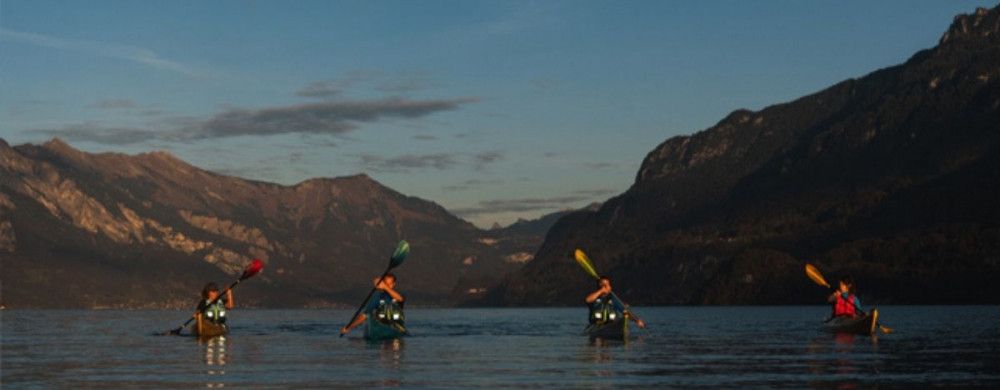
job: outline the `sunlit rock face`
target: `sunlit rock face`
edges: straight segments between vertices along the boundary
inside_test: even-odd
[[[712,127],[694,134],[667,139],[645,155],[632,188],[594,210],[564,216],[551,230],[534,259],[482,299],[487,303],[512,305],[575,304],[593,284],[571,260],[574,248],[589,252],[600,272],[613,276],[618,294],[649,304],[817,303],[817,291],[802,274],[803,262],[815,262],[834,277],[849,273],[860,281],[862,294],[882,302],[999,302],[1000,296],[990,291],[1000,272],[1000,128],[1000,8],[957,16],[936,47],[915,53],[907,62],[837,84],[816,93],[757,111],[736,110]]]
[[[535,252],[544,235],[480,230],[431,202],[397,193],[364,175],[330,179],[312,179],[289,187],[216,174],[190,165],[163,151],[132,156],[114,153],[92,154],[80,151],[57,139],[41,145],[12,146],[0,139],[0,255],[3,261],[3,304],[9,307],[189,307],[206,281],[225,282],[236,278],[253,257],[267,262],[266,273],[241,287],[241,304],[253,306],[322,307],[352,305],[369,290],[372,277],[383,271],[387,260],[398,240],[407,239],[413,251],[403,266],[395,270],[407,294],[427,305],[452,304],[465,299],[467,289],[495,284],[501,276],[522,266],[509,256]]]

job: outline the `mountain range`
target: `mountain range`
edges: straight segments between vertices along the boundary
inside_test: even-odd
[[[757,111],[736,110],[711,127],[691,135],[670,138],[647,153],[631,187],[593,211],[581,211],[562,217],[549,232],[536,258],[477,303],[499,305],[577,305],[595,285],[572,260],[573,249],[586,250],[600,272],[611,277],[619,296],[636,304],[762,304],[821,303],[827,291],[811,283],[802,272],[805,262],[815,263],[831,281],[852,274],[864,301],[871,303],[999,303],[994,287],[1000,270],[1000,7],[957,16],[935,47],[915,53],[907,62],[836,84],[813,94]]]
[[[370,289],[371,279],[383,271],[398,240],[407,239],[414,250],[404,264],[393,271],[399,276],[400,288],[422,305],[449,305],[483,293],[503,275],[518,268],[531,259],[552,219],[524,222],[513,229],[481,230],[432,202],[400,194],[365,175],[305,181],[289,187],[216,174],[188,164],[163,151],[132,156],[114,153],[92,154],[79,151],[57,138],[44,144],[11,146],[0,138],[0,259],[3,267],[2,304],[7,307],[191,307],[205,282],[229,283],[253,257],[266,262],[265,274],[239,287],[240,305],[271,307],[324,307],[353,305]]]

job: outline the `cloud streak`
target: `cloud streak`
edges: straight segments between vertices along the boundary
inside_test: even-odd
[[[459,153],[408,154],[389,158],[371,154],[361,154],[359,163],[364,170],[374,172],[406,172],[417,169],[429,169],[446,170],[461,165],[471,166],[477,170],[484,170],[487,165],[502,161],[503,154],[499,152],[485,152],[471,155]],[[479,181],[471,180],[455,186],[449,186],[456,190],[469,189],[476,185],[488,183],[484,181]]]
[[[469,218],[484,215],[508,212],[517,212],[522,213],[565,208],[571,205],[586,201],[591,197],[580,195],[570,195],[545,198],[531,198],[499,199],[480,201],[478,207],[462,208],[450,210],[455,214],[463,218]]]
[[[361,164],[368,170],[378,172],[405,172],[413,169],[432,168],[443,170],[456,166],[458,162],[455,156],[447,153],[437,153],[435,154],[411,155],[404,155],[391,158],[384,158],[380,156],[368,154],[361,155]]]
[[[66,39],[46,35],[5,29],[0,29],[0,40],[24,43],[58,50],[73,51],[128,61],[156,69],[179,73],[192,77],[205,77],[204,73],[185,64],[160,57],[156,52],[148,49],[128,45],[84,40]]]
[[[329,98],[339,96],[344,92],[344,88],[335,81],[314,81],[296,92],[295,96],[314,98]]]
[[[102,144],[119,146],[136,144],[148,141],[159,139],[161,135],[144,129],[125,127],[114,127],[106,126],[96,123],[85,123],[71,125],[58,129],[35,130],[49,136],[62,138],[71,141],[78,141],[93,142]]]
[[[549,197],[539,197],[487,200],[478,202],[478,206],[474,207],[451,209],[453,213],[463,218],[473,218],[485,215],[504,213],[529,213],[541,211],[552,211],[578,208],[577,205],[583,202],[588,202],[592,203],[599,199],[602,199],[618,191],[608,188],[600,189],[584,189],[575,191],[572,195]],[[457,190],[471,188],[483,184],[492,184],[490,182],[473,179],[455,186]]]
[[[386,98],[375,100],[326,102],[254,109],[229,109],[205,119],[187,117],[179,119],[165,118],[152,126],[161,130],[155,131],[132,128],[125,129],[112,126],[101,126],[95,123],[76,124],[56,129],[35,129],[36,132],[70,139],[114,145],[126,145],[150,140],[173,141],[190,141],[241,136],[266,136],[287,134],[322,135],[341,135],[356,130],[360,124],[374,122],[388,118],[416,119],[443,111],[455,110],[466,104],[477,102],[476,98],[417,100],[398,98]],[[127,107],[129,101],[107,101],[94,106],[102,108]],[[482,156],[488,160],[491,156]]]
[[[474,102],[478,99],[468,98],[445,100],[414,100],[398,98],[388,98],[379,100],[363,101],[343,101],[305,104],[292,106],[251,110],[235,109],[218,114],[204,123],[202,127],[192,132],[192,138],[209,138],[248,135],[271,135],[292,133],[315,134],[342,134],[354,130],[358,123],[372,122],[385,118],[396,118],[413,119],[423,117],[436,112],[454,110],[465,104]]]

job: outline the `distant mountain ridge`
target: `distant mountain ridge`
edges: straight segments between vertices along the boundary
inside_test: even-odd
[[[408,239],[413,252],[397,272],[402,289],[422,305],[448,305],[482,292],[504,274],[520,267],[524,263],[511,258],[534,252],[542,238],[515,234],[497,238],[454,216],[436,203],[400,194],[363,175],[329,179],[311,179],[289,187],[216,174],[194,167],[163,151],[130,156],[116,153],[89,154],[75,149],[58,138],[42,145],[11,146],[0,138],[0,259],[3,265],[2,304],[8,307],[188,307],[208,280],[230,282],[251,258],[262,258],[267,264],[263,275],[240,287],[241,303],[252,306],[281,307],[320,307],[355,304],[371,286],[371,278],[383,270],[398,239]]]
[[[864,296],[879,302],[914,303],[998,303],[1000,299],[991,286],[1000,274],[1000,42],[1000,7],[957,16],[936,47],[918,52],[905,63],[842,82],[817,93],[758,111],[737,110],[704,132],[667,139],[644,158],[632,188],[593,211],[581,211],[563,217],[555,224],[535,258],[478,303],[505,305],[577,304],[593,284],[572,261],[572,249],[583,248],[594,258],[598,270],[614,278],[619,294],[637,304],[740,304],[819,303],[824,292],[804,278],[802,268],[805,261],[816,262],[830,278],[853,273]]]

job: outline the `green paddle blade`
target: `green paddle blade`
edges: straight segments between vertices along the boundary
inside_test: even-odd
[[[599,275],[598,275],[589,258],[582,250],[576,248],[574,255],[577,262],[585,271],[595,279],[599,279]]]
[[[401,240],[398,245],[390,260],[390,268],[394,268],[403,263],[410,250],[409,244],[405,240]]]

